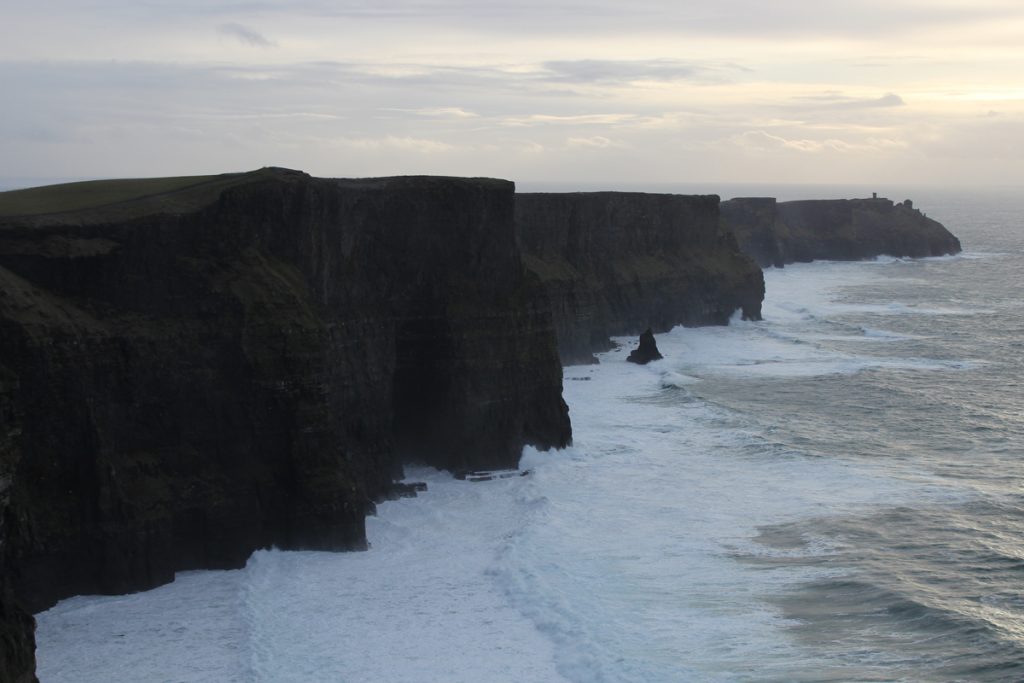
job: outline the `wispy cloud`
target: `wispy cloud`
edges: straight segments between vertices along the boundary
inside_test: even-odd
[[[460,107],[429,107],[414,109],[390,108],[391,111],[396,111],[410,113],[415,115],[429,118],[448,119],[470,119],[479,118],[479,114],[464,109]]]
[[[379,138],[354,138],[344,137],[334,139],[335,144],[362,150],[369,150],[392,149],[427,154],[445,152],[455,149],[454,145],[436,140],[408,137],[387,136]]]
[[[667,27],[692,35],[718,35],[760,37],[768,34],[787,37],[810,36],[817,38],[845,35],[904,35],[910,29],[934,26],[963,26],[970,23],[997,20],[1020,5],[1009,0],[990,0],[970,2],[931,2],[925,6],[916,0],[862,0],[854,4],[831,0],[810,12],[805,0],[777,0],[768,6],[760,0],[718,0],[712,3],[680,2],[676,0],[633,0],[627,8],[618,0],[490,0],[483,2],[468,0],[363,0],[343,2],[328,0],[291,0],[287,2],[270,2],[263,0],[178,0],[173,3],[154,2],[140,3],[167,13],[234,16],[240,7],[265,14],[302,16],[318,20],[334,20],[466,27],[498,34],[512,30],[528,30],[535,34],[557,32],[616,34],[626,31],[664,32]],[[58,4],[73,7],[82,4],[71,0],[55,0]]]
[[[848,96],[832,91],[819,94],[802,96],[795,98],[800,103],[810,103],[824,107],[839,109],[881,108],[888,107],[900,107],[906,104],[901,96],[890,92],[876,98],[863,98]]]
[[[255,47],[266,48],[274,47],[275,43],[260,33],[250,28],[238,23],[224,23],[218,26],[217,31],[223,35],[231,37],[247,45]]]
[[[570,147],[597,148],[602,149],[612,147],[617,147],[622,145],[606,137],[597,135],[599,136],[581,137],[569,137],[566,144]]]
[[[608,114],[577,114],[569,115],[535,114],[520,116],[508,116],[503,121],[503,125],[514,126],[561,125],[577,126],[582,125],[613,125],[625,123],[639,119],[635,114],[610,113]]]
[[[803,153],[840,152],[858,152],[870,150],[898,149],[907,147],[907,144],[901,141],[883,138],[869,138],[853,142],[838,138],[828,138],[820,140],[801,138],[788,138],[761,130],[748,130],[731,137],[731,142],[739,147],[764,152],[790,151]]]
[[[545,78],[556,82],[579,83],[619,84],[640,81],[666,81],[691,80],[710,73],[710,68],[676,60],[641,60],[637,61],[584,59],[567,61],[545,61],[542,66],[546,72]]]

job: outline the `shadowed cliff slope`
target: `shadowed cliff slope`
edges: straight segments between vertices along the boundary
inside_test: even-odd
[[[661,332],[677,325],[726,324],[734,311],[741,310],[745,318],[758,319],[765,289],[761,270],[739,250],[732,235],[720,230],[719,197],[615,192],[586,193],[528,193],[516,195],[516,232],[529,270],[537,276],[551,302],[562,361],[567,364],[594,362],[593,352],[610,348],[609,335],[637,334],[648,328]]]
[[[961,249],[959,241],[941,224],[923,215],[909,200],[896,204],[887,199],[817,200],[778,202],[772,198],[736,198],[721,203],[723,223],[733,231],[742,250],[764,267],[816,260],[856,260],[884,255],[900,257],[925,257],[958,253]]]
[[[203,567],[238,567],[257,547],[356,549],[365,547],[364,517],[389,490],[405,459],[454,469],[515,467],[524,444],[560,448],[571,440],[549,310],[531,287],[514,239],[512,183],[496,180],[413,177],[363,180],[325,180],[280,168],[246,174],[142,181],[109,181],[90,192],[80,185],[0,194],[0,567],[4,570],[0,594],[0,679],[16,680],[31,662],[31,619],[27,615],[75,593],[116,593],[148,588],[171,580],[175,571]]]

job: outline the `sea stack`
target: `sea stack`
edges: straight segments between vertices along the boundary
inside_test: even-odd
[[[644,365],[652,361],[659,360],[663,358],[657,347],[656,341],[652,330],[649,328],[639,336],[639,346],[631,352],[627,358],[628,362]]]

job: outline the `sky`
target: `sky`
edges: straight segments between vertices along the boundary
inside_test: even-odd
[[[675,0],[291,0],[0,0],[0,183],[5,179],[65,179],[219,173],[275,165],[330,177],[429,174],[502,177],[525,182],[735,183],[887,183],[932,185],[1024,185],[1024,4],[1018,0]]]

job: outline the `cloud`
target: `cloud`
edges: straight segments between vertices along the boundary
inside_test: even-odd
[[[831,12],[806,12],[795,22],[796,0],[769,6],[730,0],[705,5],[637,0],[627,8],[610,0],[501,0],[472,4],[467,0],[293,0],[142,0],[130,6],[119,0],[74,5],[68,0],[53,0],[71,12],[52,33],[42,10],[37,24],[7,23],[12,40],[0,48],[0,90],[10,94],[0,121],[0,157],[21,173],[66,175],[74,169],[109,174],[203,171],[275,163],[342,174],[421,171],[530,177],[623,176],[706,176],[802,180],[859,175],[874,167],[929,178],[939,164],[921,164],[925,154],[978,158],[978,169],[995,153],[1007,155],[1020,134],[997,123],[1017,120],[1023,108],[1012,68],[1021,52],[1008,51],[1010,67],[998,68],[1004,52],[976,53],[922,32],[922,21],[899,23],[868,9],[826,0],[827,7],[903,33],[897,42],[873,29],[851,42],[831,40],[821,24],[833,24]],[[714,24],[733,37],[758,23],[751,40],[716,39]],[[888,69],[869,73],[852,65],[884,59]],[[966,116],[984,126],[952,135]],[[167,140],[175,131],[192,131],[195,141]],[[802,31],[809,42],[795,44],[789,37]],[[999,173],[1022,168],[1011,158]],[[646,23],[651,32],[633,31],[629,26]],[[981,118],[990,109],[1001,112],[999,118]],[[696,42],[691,34],[712,28]],[[995,169],[971,177],[993,177]],[[87,14],[82,6],[105,8]]]
[[[899,95],[892,93],[888,93],[875,100],[870,100],[861,104],[863,106],[889,107],[900,106],[905,106],[905,101]]]
[[[708,71],[706,68],[674,60],[650,60],[628,61],[585,59],[568,61],[544,61],[542,66],[547,72],[546,79],[559,82],[584,84],[595,83],[607,84],[612,83],[627,83],[639,81],[666,81],[691,80]]]
[[[371,62],[349,61],[315,62],[295,65],[296,69],[314,69],[332,72],[338,77],[378,84],[388,82],[412,88],[450,88],[455,87],[494,92],[523,93],[529,91],[550,96],[583,96],[601,88],[629,86],[646,83],[672,84],[682,81],[719,84],[729,81],[729,74],[745,71],[744,67],[730,63],[700,63],[671,60],[608,60],[584,59],[573,60],[509,63],[480,63],[468,65],[422,62]],[[455,114],[460,107],[435,107],[433,112]]]
[[[412,113],[420,116],[432,118],[471,119],[480,117],[477,113],[463,109],[459,107],[434,107],[432,108],[410,109],[392,109],[395,111],[402,111]]]
[[[369,150],[392,149],[427,154],[445,152],[455,149],[453,145],[441,141],[409,137],[387,136],[382,138],[337,138],[333,141],[340,145],[362,150]]]
[[[602,149],[621,145],[604,136],[592,136],[590,137],[570,137],[567,141],[567,146],[572,147],[599,148]]]
[[[729,140],[738,147],[761,152],[770,152],[789,151],[803,153],[842,152],[842,153],[853,152],[876,151],[907,148],[907,143],[898,140],[871,137],[857,143],[837,138],[828,138],[823,140],[803,139],[792,139],[769,133],[763,130],[749,130],[732,136]]]
[[[510,116],[503,119],[503,124],[509,126],[544,126],[553,124],[574,126],[581,125],[614,125],[626,123],[636,120],[638,116],[631,114],[580,114],[564,115],[542,114],[532,114],[523,116]]]
[[[794,98],[798,101],[816,103],[828,108],[841,109],[884,108],[905,106],[905,102],[901,96],[890,92],[876,98],[858,98],[844,95],[835,91],[829,91],[816,95],[810,95]]]
[[[290,15],[320,20],[379,22],[465,27],[497,33],[528,30],[533,35],[555,32],[621,34],[626,31],[665,32],[670,26],[675,32],[693,35],[748,36],[756,39],[768,34],[789,38],[801,35],[820,39],[832,36],[905,35],[907,31],[931,26],[960,27],[974,22],[997,21],[1019,11],[1019,4],[1008,0],[991,0],[971,2],[921,2],[917,0],[862,0],[856,3],[826,0],[810,12],[805,0],[777,0],[770,4],[753,0],[718,0],[712,3],[682,2],[675,0],[634,0],[626,7],[618,0],[490,0],[483,2],[464,0],[358,0],[340,3],[333,0],[291,0],[285,3],[268,0],[160,0],[136,3],[165,14],[221,16],[235,16],[240,8],[270,16]],[[59,4],[82,12],[72,0],[56,0]]]
[[[231,22],[222,24],[217,29],[219,33],[236,39],[244,44],[255,47],[268,48],[276,45],[263,35],[256,31],[241,24]]]
[[[740,147],[761,151],[775,151],[788,149],[804,152],[820,150],[820,144],[811,140],[790,140],[780,136],[771,134],[763,130],[753,130],[734,135],[731,139],[733,143]]]
[[[1009,161],[1024,162],[1024,115],[1016,115],[962,121],[939,129],[922,128],[916,147],[934,159],[978,160],[985,161]],[[1019,173],[1013,176],[996,179],[995,182],[1016,182],[1021,177]]]

